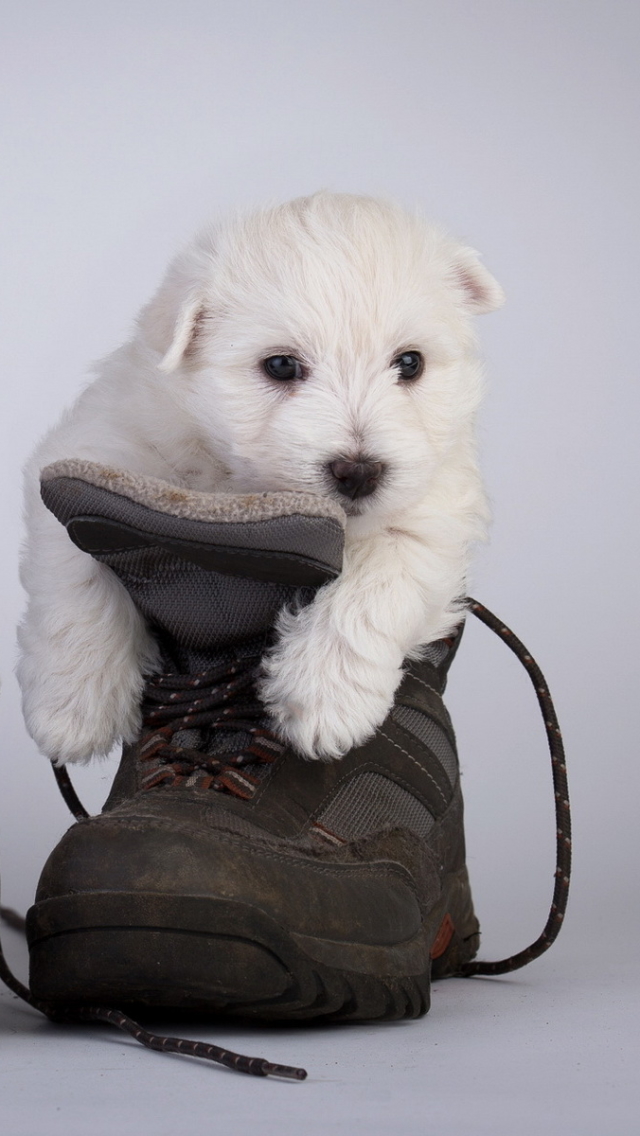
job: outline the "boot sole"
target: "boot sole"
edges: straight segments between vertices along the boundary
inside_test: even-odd
[[[446,878],[442,898],[414,939],[392,945],[366,944],[323,939],[288,931],[262,910],[245,903],[215,898],[136,893],[97,892],[53,898],[36,903],[28,913],[27,928],[30,951],[32,992],[37,999],[50,1004],[98,1004],[226,1014],[270,1020],[312,1019],[357,1020],[416,1018],[430,1009],[430,979],[453,975],[475,955],[480,937],[465,869]]]

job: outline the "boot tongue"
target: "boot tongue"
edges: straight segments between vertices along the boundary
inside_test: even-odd
[[[340,573],[343,552],[345,513],[334,501],[307,493],[285,492],[243,495],[205,493],[187,490],[162,481],[84,461],[68,460],[47,467],[40,476],[43,502],[66,528],[72,542],[116,573],[157,637],[167,669],[186,673],[209,668],[232,655],[261,654],[280,608],[288,602],[306,603],[318,588]]]

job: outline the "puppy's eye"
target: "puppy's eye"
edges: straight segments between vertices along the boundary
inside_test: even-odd
[[[265,359],[263,362],[264,369],[269,376],[279,381],[286,382],[303,378],[303,370],[302,365],[296,357],[287,355],[275,355]]]
[[[399,374],[399,378],[405,380],[414,380],[420,377],[423,373],[425,364],[424,359],[421,353],[416,351],[408,351],[400,354],[394,359],[392,364],[397,370]]]

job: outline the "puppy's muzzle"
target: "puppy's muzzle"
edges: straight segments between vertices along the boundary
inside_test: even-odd
[[[384,470],[383,463],[364,459],[348,460],[342,458],[327,463],[327,469],[331,477],[334,487],[339,493],[352,499],[361,498],[369,495],[376,490]]]

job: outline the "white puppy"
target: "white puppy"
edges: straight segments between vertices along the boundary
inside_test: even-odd
[[[503,293],[472,251],[391,203],[324,192],[207,229],[173,262],[157,294],[140,315],[135,336],[101,365],[99,375],[35,452],[27,471],[28,540],[22,568],[30,605],[20,632],[20,674],[27,726],[44,754],[63,762],[107,753],[118,738],[131,739],[137,731],[142,672],[155,664],[154,641],[117,578],[75,547],[39,499],[38,472],[57,458],[86,458],[200,490],[234,492],[297,489],[335,496],[348,514],[344,570],[338,580],[322,588],[312,604],[296,614],[282,612],[276,645],[265,662],[262,694],[282,734],[306,757],[336,758],[371,735],[387,714],[401,677],[403,659],[450,632],[459,620],[471,543],[483,536],[487,509],[475,461],[473,423],[482,386],[471,317],[500,306]]]

